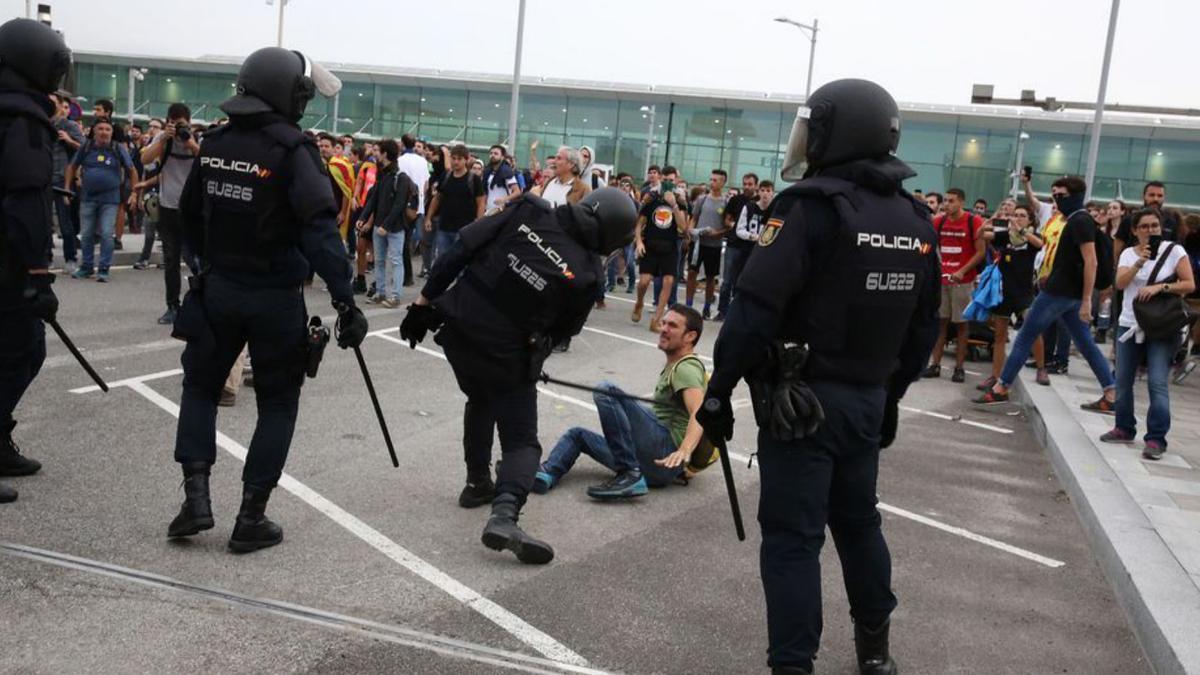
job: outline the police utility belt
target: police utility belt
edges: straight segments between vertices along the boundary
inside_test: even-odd
[[[171,334],[174,338],[191,343],[204,350],[216,349],[216,340],[204,308],[204,296],[208,273],[202,272],[188,277],[188,290],[176,315]],[[310,378],[316,377],[325,349],[330,339],[330,330],[323,325],[319,316],[311,316],[308,321],[305,344],[298,357],[304,364],[305,375]]]

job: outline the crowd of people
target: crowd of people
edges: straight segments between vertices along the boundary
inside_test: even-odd
[[[1146,456],[1161,457],[1169,426],[1168,379],[1181,380],[1195,368],[1200,349],[1196,326],[1185,340],[1149,340],[1136,322],[1136,305],[1164,292],[1183,296],[1192,308],[1200,307],[1194,280],[1200,261],[1200,216],[1166,207],[1166,187],[1158,181],[1147,182],[1137,209],[1120,201],[1082,203],[1086,184],[1066,176],[1051,186],[1052,200],[1038,199],[1028,175],[1023,175],[1024,201],[1006,197],[993,211],[985,199],[970,201],[962,189],[913,193],[928,205],[939,242],[943,276],[942,331],[924,378],[941,377],[944,346],[954,344],[953,382],[965,382],[967,356],[980,346],[990,348],[993,367],[978,387],[982,403],[1004,402],[1022,364],[1034,368],[1039,385],[1067,372],[1072,343],[1087,360],[1105,394],[1086,408],[1118,417],[1106,441],[1129,441],[1135,436],[1132,383],[1145,372],[1150,392]],[[606,292],[633,295],[632,322],[642,322],[648,292],[654,308],[647,327],[660,332],[664,315],[675,304],[690,308],[702,299],[701,318],[722,321],[735,293],[738,276],[764,228],[775,186],[750,172],[740,177],[740,189],[731,189],[727,171],[715,167],[704,184],[689,183],[673,165],[650,165],[643,178],[596,168],[593,148],[562,146],[539,158],[539,142],[532,142],[524,168],[508,147],[494,144],[483,157],[462,144],[436,144],[410,135],[378,141],[307,131],[320,148],[339,210],[339,228],[357,268],[352,287],[370,303],[396,309],[415,276],[424,278],[439,255],[453,246],[465,225],[529,192],[554,204],[575,203],[603,184],[621,189],[635,203],[639,214],[634,242],[605,260]],[[172,324],[180,303],[180,262],[196,267],[180,236],[179,198],[206,129],[225,123],[194,124],[186,104],[173,104],[165,118],[118,125],[111,101],[97,100],[89,126],[82,127],[78,106],[64,93],[56,96],[54,166],[56,219],[68,272],[74,278],[109,282],[114,249],[119,251],[124,230],[145,234],[135,269],[147,270],[156,237],[161,240],[166,309],[158,322]],[[997,303],[983,307],[975,297],[981,287],[1000,288]],[[1112,342],[1108,355],[1096,345]],[[1022,328],[1010,345],[1010,329]],[[595,307],[607,307],[602,293]]]
[[[1115,416],[1115,426],[1099,438],[1105,442],[1130,443],[1137,437],[1134,382],[1144,372],[1150,393],[1143,456],[1156,461],[1165,453],[1170,425],[1169,380],[1180,382],[1195,368],[1200,354],[1200,331],[1195,318],[1200,306],[1195,280],[1200,272],[1200,217],[1166,206],[1166,185],[1155,180],[1144,185],[1142,204],[1134,208],[1120,200],[1086,202],[1087,184],[1077,176],[1065,176],[1052,182],[1050,202],[1038,198],[1028,173],[1022,175],[1024,203],[1006,197],[991,214],[986,200],[977,199],[968,212],[965,192],[957,188],[920,195],[931,210],[941,256],[942,274],[941,333],[924,378],[941,377],[943,349],[954,325],[955,363],[951,381],[965,382],[965,360],[974,347],[990,345],[993,363],[989,376],[977,385],[980,405],[1008,402],[1009,392],[1022,366],[1036,368],[1036,383],[1049,386],[1051,375],[1066,375],[1072,346],[1084,357],[1104,394],[1082,406],[1086,410]],[[1019,321],[1020,329],[1009,350],[1008,332]],[[1099,345],[1112,342],[1108,355]]]

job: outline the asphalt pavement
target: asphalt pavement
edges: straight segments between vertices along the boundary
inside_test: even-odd
[[[184,542],[168,542],[164,533],[182,498],[178,468],[172,459],[181,347],[155,320],[163,308],[161,272],[115,269],[111,284],[59,279],[60,321],[113,387],[109,394],[96,391],[56,337],[49,338],[49,361],[18,411],[17,437],[25,452],[46,465],[39,475],[9,481],[22,492],[18,502],[0,508],[0,672],[383,672],[452,673],[529,672],[745,673],[765,671],[766,625],[758,573],[757,466],[746,468],[755,440],[751,411],[742,402],[731,450],[749,537],[736,541],[719,468],[629,503],[596,504],[583,491],[608,473],[585,458],[548,496],[531,496],[521,525],[554,545],[558,557],[548,566],[530,567],[478,543],[487,510],[463,510],[455,503],[464,478],[461,444],[462,393],[432,340],[415,352],[396,340],[402,310],[368,309],[373,333],[362,346],[399,453],[400,468],[392,468],[353,355],[330,346],[318,378],[307,381],[285,477],[268,510],[286,531],[282,546],[239,557],[225,551],[239,499],[241,460],[256,422],[252,390],[243,390],[235,407],[219,409],[219,454],[212,478],[217,528]],[[1062,673],[1149,672],[1145,657],[1098,566],[1069,498],[1019,410],[980,411],[968,402],[975,389],[943,379],[917,383],[904,401],[898,443],[883,454],[879,490],[900,605],[893,618],[892,651],[906,672]],[[558,378],[587,382],[611,379],[633,393],[649,394],[664,360],[645,325],[630,322],[630,296],[618,292],[565,353],[551,357],[545,369]],[[853,672],[852,627],[832,540],[823,555],[825,628],[817,672]],[[540,434],[545,451],[570,426],[599,427],[587,394],[550,385],[539,398]],[[307,292],[309,309],[332,320],[333,311],[319,283]],[[708,323],[699,351],[708,356],[720,324]]]

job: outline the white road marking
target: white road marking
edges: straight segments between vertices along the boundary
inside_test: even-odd
[[[182,369],[172,369],[125,379],[107,383],[110,388],[125,386],[138,383],[175,376],[183,373]],[[99,386],[95,385],[82,387],[69,390],[70,393],[79,394],[96,392],[100,390]]]
[[[905,411],[945,420],[955,422],[1004,434],[1012,434],[1013,430],[987,424],[964,419],[960,416],[953,416],[941,413],[901,405],[899,408]]]
[[[112,578],[148,587],[193,595],[245,609],[264,612],[382,641],[428,651],[455,658],[460,658],[530,673],[578,673],[597,674],[605,672],[583,666],[560,662],[471,642],[437,635],[402,626],[391,625],[281,601],[247,596],[225,590],[188,583],[152,573],[76,556],[20,545],[0,542],[0,552],[38,562]]]
[[[963,528],[947,524],[904,509],[880,502],[878,508],[893,514],[934,528],[1017,556],[1053,568],[1062,567],[1064,563],[970,531]],[[594,411],[596,407],[590,403],[566,396],[538,387],[538,391],[552,397],[572,403],[580,407]],[[396,328],[370,333],[376,337],[407,346],[406,342],[385,334]],[[730,459],[750,464],[750,456],[730,451]],[[416,350],[445,360],[446,356],[436,351],[419,346]],[[952,417],[938,413],[925,413],[936,417],[952,420]],[[989,427],[993,430],[1008,433],[1013,432],[997,427]],[[927,412],[914,409],[909,409],[918,412]]]
[[[879,509],[910,520],[980,543],[1051,568],[1058,568],[1064,566],[1064,562],[1043,556],[1003,542],[980,535],[960,527],[950,525],[904,509],[881,502],[877,505]]]
[[[901,406],[901,409],[911,412],[922,414],[933,417],[999,433],[1012,434],[1012,430],[984,423],[967,420],[962,418],[905,406]],[[656,343],[589,326],[584,326],[583,330],[636,344],[657,348]],[[697,353],[698,357],[710,363],[714,360],[711,357]]]
[[[582,666],[588,665],[584,658],[517,616],[454,579],[401,546],[285,472],[279,481],[278,485],[325,515],[342,527],[413,573],[437,587],[499,626],[526,644],[550,659]],[[139,380],[122,383],[177,419],[180,407]],[[215,434],[217,445],[241,461],[245,461],[247,449],[219,431]]]
[[[594,333],[637,344],[652,347],[658,349],[657,343],[646,340],[639,339],[601,329],[585,326],[584,325],[583,330]],[[701,359],[710,363],[712,362],[712,357],[697,353],[696,355]]]
[[[98,349],[88,349],[84,348],[80,350],[87,358],[90,363],[95,363],[143,354],[150,352],[184,348],[184,343],[172,338],[168,339],[123,346]],[[49,357],[44,361],[43,368],[53,368],[76,364],[75,358],[69,353]],[[52,340],[61,343],[57,335],[51,332],[47,336],[47,342]]]
[[[609,293],[605,294],[606,299],[615,300],[632,304],[636,304],[636,300],[631,298],[627,298],[616,295]],[[653,306],[651,302],[651,307]]]

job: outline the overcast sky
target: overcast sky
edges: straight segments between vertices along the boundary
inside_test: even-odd
[[[781,14],[802,22],[821,21],[813,85],[851,75],[876,80],[905,102],[968,103],[973,82],[995,84],[997,97],[1017,97],[1023,87],[1064,100],[1096,99],[1110,0],[809,0],[591,0],[528,0],[523,69],[524,75],[803,94],[809,46],[797,28],[771,21]],[[285,14],[285,45],[326,61],[500,73],[512,73],[518,0],[290,0]],[[277,9],[261,0],[120,0],[51,0],[54,22],[74,49],[182,57],[215,54],[241,56],[275,41]],[[1200,3],[1195,0],[1126,0],[1120,14],[1107,101],[1120,103],[1200,108],[1200,89],[1196,80],[1196,30],[1200,23]],[[7,16],[23,15],[24,0],[0,0]]]

